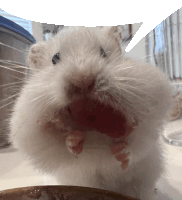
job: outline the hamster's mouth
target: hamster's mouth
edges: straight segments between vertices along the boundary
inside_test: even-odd
[[[94,130],[107,135],[111,137],[112,138],[118,138],[122,136],[127,136],[132,132],[133,128],[133,127],[129,126],[127,122],[126,117],[123,115],[118,111],[114,110],[111,106],[102,104],[99,102],[95,100],[87,99],[83,99],[72,103],[68,106],[68,110],[70,115],[72,119],[76,124],[79,130],[83,131],[84,130]]]

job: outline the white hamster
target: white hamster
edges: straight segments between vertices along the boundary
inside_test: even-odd
[[[13,144],[31,163],[34,167],[42,172],[54,175],[60,184],[92,187],[114,191],[144,200],[154,200],[155,183],[165,171],[164,166],[163,147],[160,141],[160,135],[172,105],[172,95],[168,78],[156,68],[148,64],[125,57],[121,50],[121,32],[119,27],[88,28],[82,27],[67,27],[48,40],[33,45],[29,51],[28,62],[33,74],[26,82],[15,103],[10,121],[10,140]]]

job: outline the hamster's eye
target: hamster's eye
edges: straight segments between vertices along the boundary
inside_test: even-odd
[[[106,54],[103,48],[101,46],[100,49],[100,54],[104,59],[106,56]]]
[[[61,53],[57,53],[53,56],[52,61],[52,63],[55,65],[59,62],[61,57],[60,54]]]

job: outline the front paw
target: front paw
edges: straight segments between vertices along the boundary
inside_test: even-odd
[[[125,142],[115,143],[114,142],[114,146],[111,149],[111,154],[115,155],[116,160],[121,162],[121,167],[123,170],[127,169],[131,160],[131,151],[129,150],[127,141],[123,141]]]
[[[74,154],[76,155],[80,154],[83,150],[84,136],[82,132],[80,131],[73,131],[72,133],[67,136],[66,141],[66,145],[69,151]]]

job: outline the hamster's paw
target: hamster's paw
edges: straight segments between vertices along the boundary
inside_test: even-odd
[[[128,168],[131,158],[131,152],[128,147],[128,143],[125,141],[123,142],[114,144],[114,145],[111,149],[111,154],[115,155],[116,160],[121,162],[121,168],[124,170]]]
[[[67,136],[66,141],[66,145],[69,151],[74,154],[77,155],[81,153],[83,149],[84,137],[83,133],[80,131],[74,131],[72,132]]]

